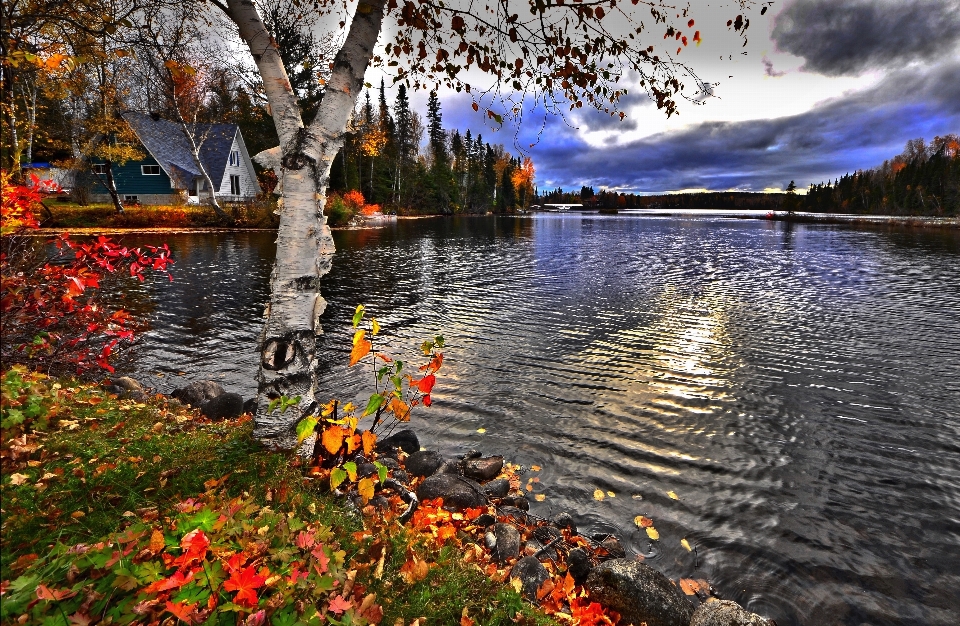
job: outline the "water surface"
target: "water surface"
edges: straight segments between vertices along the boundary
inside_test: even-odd
[[[544,516],[568,509],[583,530],[619,532],[631,549],[671,577],[707,578],[724,597],[787,624],[960,624],[960,236],[954,231],[871,230],[700,217],[691,219],[584,215],[540,215],[528,218],[475,218],[402,221],[385,229],[336,232],[337,256],[322,289],[330,304],[323,318],[321,397],[362,398],[371,391],[368,373],[345,367],[350,343],[350,314],[361,301],[383,323],[386,350],[414,358],[420,341],[441,332],[449,342],[432,407],[413,415],[423,443],[453,457],[473,447],[543,469],[531,510]],[[228,389],[251,396],[257,359],[254,350],[274,251],[272,233],[168,236],[177,259],[174,283],[152,285],[157,303],[153,330],[145,337],[138,374],[168,392],[189,378],[218,377]],[[639,513],[653,518],[661,540],[653,543],[631,522]],[[680,546],[684,537],[697,548],[694,554]],[[593,500],[596,488],[616,496]]]

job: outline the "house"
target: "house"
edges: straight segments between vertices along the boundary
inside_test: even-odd
[[[121,164],[112,163],[112,172],[118,193],[124,202],[147,204],[175,204],[186,200],[192,203],[202,202],[206,193],[206,183],[192,157],[188,141],[180,124],[162,119],[158,115],[127,111],[123,116],[141,143],[146,158]],[[255,171],[238,126],[233,124],[196,124],[188,125],[199,147],[200,160],[216,188],[215,193],[219,200],[227,202],[248,200],[256,196],[260,190]],[[91,198],[94,202],[110,202],[110,197],[99,180],[94,186]],[[94,173],[105,174],[106,164],[93,162]]]

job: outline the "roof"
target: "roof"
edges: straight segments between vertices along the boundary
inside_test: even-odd
[[[143,145],[164,169],[178,188],[188,188],[192,183],[193,178],[201,175],[192,158],[189,142],[183,132],[180,124],[138,112],[127,111],[122,115],[134,131]],[[192,132],[199,147],[200,160],[212,180],[216,185],[222,180],[233,142],[238,132],[238,126],[234,124],[188,124],[188,129]]]

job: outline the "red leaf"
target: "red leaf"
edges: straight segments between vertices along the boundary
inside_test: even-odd
[[[196,604],[190,604],[186,602],[181,602],[175,603],[167,601],[165,606],[166,610],[170,612],[180,620],[188,624],[192,624],[195,617]]]
[[[258,596],[255,590],[263,585],[267,578],[258,574],[253,566],[249,566],[240,571],[233,571],[230,578],[223,583],[223,588],[228,591],[237,591],[234,602],[242,606],[251,607],[256,606],[259,600]]]
[[[342,595],[337,595],[332,599],[328,608],[332,612],[338,615],[353,607],[352,602],[345,600]]]

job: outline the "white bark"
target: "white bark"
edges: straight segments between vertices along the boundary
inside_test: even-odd
[[[315,119],[305,129],[297,102],[278,52],[251,0],[227,0],[228,15],[237,26],[257,65],[280,141],[282,187],[276,261],[271,276],[271,297],[265,313],[265,323],[260,342],[261,364],[258,379],[258,403],[254,434],[269,446],[292,449],[296,442],[295,426],[301,417],[315,410],[316,368],[316,336],[322,332],[318,319],[327,304],[320,294],[320,278],[329,271],[334,251],[332,236],[322,213],[331,164],[342,144],[348,119],[362,90],[364,74],[371,58],[381,25],[386,0],[361,0],[344,45],[334,58],[334,68]],[[282,395],[288,397],[301,396],[299,404],[283,413],[267,411],[270,399]]]

